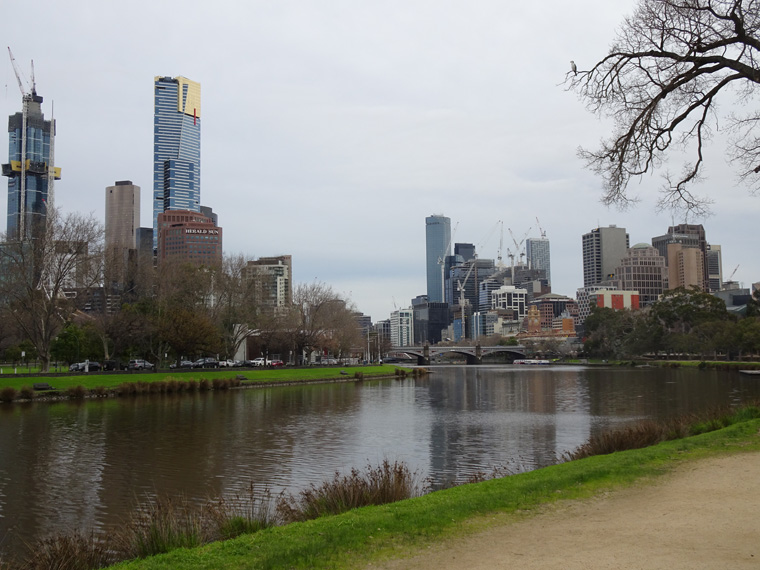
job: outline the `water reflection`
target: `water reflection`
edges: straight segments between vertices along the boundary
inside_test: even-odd
[[[760,383],[743,380],[741,375],[708,371],[562,368],[460,367],[440,367],[428,378],[272,388],[174,396],[168,395],[0,407],[0,549],[14,549],[20,543],[66,529],[103,529],[119,524],[135,502],[153,494],[184,495],[194,500],[242,490],[250,481],[272,489],[296,491],[352,467],[378,463],[384,458],[403,461],[438,485],[499,466],[518,472],[550,464],[558,457],[585,442],[590,435],[620,423],[646,417],[663,418],[711,406],[736,403],[760,397]]]

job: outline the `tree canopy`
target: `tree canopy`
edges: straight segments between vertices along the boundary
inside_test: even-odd
[[[640,0],[634,14],[625,19],[608,54],[588,69],[581,65],[568,73],[568,88],[577,92],[593,113],[613,119],[615,126],[611,137],[602,141],[599,150],[580,149],[579,154],[604,181],[603,203],[625,206],[636,199],[626,191],[630,180],[659,168],[674,148],[687,150],[687,159],[680,173],[665,172],[660,205],[704,215],[710,201],[693,193],[692,188],[703,170],[705,144],[719,127],[727,126],[731,135],[728,152],[742,179],[754,193],[760,188],[760,112],[752,104],[760,78],[760,3],[756,0]],[[728,107],[735,102],[743,103],[744,114],[719,114],[718,102]]]

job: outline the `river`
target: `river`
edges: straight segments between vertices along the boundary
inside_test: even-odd
[[[356,466],[376,465],[385,458],[403,461],[435,487],[499,466],[515,473],[546,466],[599,431],[643,418],[666,418],[718,405],[733,405],[760,398],[760,380],[736,373],[680,369],[486,366],[436,366],[429,377],[236,390],[228,392],[146,396],[0,406],[0,551],[17,551],[20,544],[70,529],[103,531],[124,521],[136,503],[154,495],[184,496],[194,500],[238,492],[250,485],[294,492]]]

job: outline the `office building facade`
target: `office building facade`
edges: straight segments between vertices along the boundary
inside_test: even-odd
[[[708,290],[712,293],[719,291],[721,289],[723,281],[722,264],[722,250],[720,245],[708,244],[707,246],[706,259],[708,279]]]
[[[629,237],[624,228],[619,228],[613,225],[605,228],[597,228],[582,236],[583,260],[584,288],[610,280],[614,277],[615,270],[620,264],[621,259],[626,256],[629,245]]]
[[[668,287],[668,269],[665,263],[665,259],[656,248],[645,243],[641,243],[633,246],[622,260],[620,265],[615,272],[615,281],[617,290],[637,291],[639,295],[639,301],[642,307],[654,304]]]
[[[551,284],[550,253],[550,242],[546,237],[540,238],[528,238],[525,243],[527,263],[530,269],[545,270],[545,277],[549,285]]]
[[[140,223],[140,187],[133,184],[128,180],[115,182],[115,184],[106,188],[105,201],[105,239],[106,261],[106,280],[112,284],[118,284],[123,282],[126,276],[126,270],[130,263],[136,261],[137,249],[137,234]]]
[[[7,225],[6,238],[10,241],[31,239],[39,232],[44,231],[48,208],[51,204],[54,180],[60,179],[60,169],[54,166],[54,142],[56,126],[54,120],[46,121],[41,109],[43,98],[34,91],[24,96],[22,100],[23,111],[10,116],[8,121],[9,147],[8,163],[2,165],[2,174],[8,178]]]
[[[689,253],[684,255],[694,259],[697,255],[701,256],[702,275],[701,280],[686,279],[704,290],[708,289],[709,281],[708,264],[706,259],[708,248],[704,227],[700,224],[679,224],[674,226],[670,226],[666,234],[652,238],[652,244],[665,258],[667,267],[671,268],[671,261],[669,251],[681,252],[684,248],[695,248],[699,250],[699,254]],[[679,259],[673,261],[677,264],[683,264],[683,255],[679,255]],[[677,280],[671,282],[670,287],[675,289]],[[670,248],[675,243],[682,247]],[[692,263],[700,264],[695,258]]]
[[[168,259],[179,260],[209,266],[220,266],[222,261],[222,228],[215,225],[212,219],[199,213],[186,210],[173,210],[160,213],[157,220],[158,226],[158,242],[157,257],[159,264]]]
[[[444,273],[443,269],[446,258],[450,256],[451,242],[451,219],[442,215],[433,215],[426,218],[426,262],[427,292],[428,300],[432,302],[445,302],[444,283]]]
[[[158,215],[170,210],[200,211],[200,193],[201,189],[200,156],[201,108],[200,84],[183,77],[156,77],[154,81],[154,152],[153,209],[154,247],[158,247]]]

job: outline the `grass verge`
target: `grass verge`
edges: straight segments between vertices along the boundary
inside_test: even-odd
[[[32,384],[46,382],[61,392],[80,386],[87,390],[93,390],[98,388],[113,389],[125,383],[152,383],[162,381],[206,381],[233,379],[239,376],[245,377],[244,384],[310,381],[355,378],[358,372],[364,378],[370,378],[374,376],[394,376],[397,367],[392,365],[380,365],[334,368],[288,368],[259,370],[243,369],[204,369],[183,371],[177,370],[167,372],[149,373],[98,374],[86,375],[21,377],[5,376],[0,377],[0,391],[7,388],[19,392],[24,388],[31,390]]]
[[[522,512],[556,500],[588,497],[601,490],[624,486],[641,479],[661,475],[677,463],[720,453],[760,451],[760,420],[756,419],[730,425],[720,430],[645,448],[582,459],[522,474],[471,485],[465,485],[386,505],[366,507],[338,515],[266,529],[256,533],[191,549],[181,549],[142,560],[123,563],[115,567],[121,570],[299,568],[355,568],[395,553],[408,551],[462,532],[464,522],[489,514]]]

